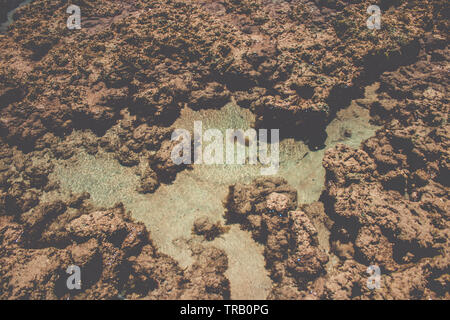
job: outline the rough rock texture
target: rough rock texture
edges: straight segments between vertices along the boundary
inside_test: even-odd
[[[264,255],[266,262],[266,267],[270,272],[270,276],[276,284],[270,297],[277,297],[280,288],[290,287],[294,290],[302,290],[306,288],[307,283],[315,279],[325,272],[324,266],[328,259],[325,253],[318,246],[317,231],[306,214],[301,210],[295,210],[297,203],[297,193],[282,179],[272,178],[274,179],[259,179],[248,185],[238,184],[231,186],[226,204],[227,210],[226,217],[229,222],[238,221],[243,227],[251,231],[255,239],[265,245]]]
[[[335,221],[331,240],[338,253],[365,265],[376,264],[386,276],[383,280],[385,290],[375,291],[372,297],[407,299],[448,298],[449,290],[448,274],[450,265],[448,236],[449,232],[449,173],[448,78],[443,74],[443,70],[448,70],[448,48],[439,36],[429,36],[423,40],[419,61],[396,71],[384,73],[381,77],[379,100],[370,106],[375,121],[385,126],[375,136],[364,142],[361,149],[356,150],[340,145],[326,153],[323,164],[327,171],[326,180],[326,191],[321,199],[326,203],[327,214]],[[342,298],[353,297],[348,293],[340,292]]]
[[[414,59],[418,52],[419,40],[435,19],[437,29],[445,27],[441,14],[442,1],[414,1],[415,11],[408,10],[408,2],[401,2],[383,12],[383,29],[376,33],[366,28],[366,1],[326,7],[333,2],[248,0],[244,1],[139,1],[72,1],[81,7],[82,30],[68,30],[66,26],[66,3],[55,0],[45,0],[17,9],[16,20],[2,38],[0,51],[1,61],[9,61],[0,67],[2,106],[0,127],[7,142],[31,149],[47,132],[63,136],[75,128],[90,128],[101,135],[123,117],[121,109],[133,114],[127,129],[133,131],[142,124],[160,125],[173,123],[184,104],[197,108],[222,106],[232,95],[240,103],[251,108],[257,116],[257,127],[284,125],[286,135],[302,136],[314,145],[322,143],[316,137],[323,137],[323,129],[337,109],[349,102],[351,97],[359,93],[365,83],[383,71]],[[130,137],[124,137],[124,144],[133,144]]]
[[[142,223],[136,223],[131,220],[120,205],[112,209],[99,211],[82,209],[70,210],[69,204],[61,202],[41,204],[21,217],[22,223],[16,222],[10,215],[1,216],[0,239],[1,243],[0,258],[2,266],[0,277],[2,281],[0,299],[115,299],[124,298],[165,299],[221,299],[230,297],[229,283],[223,274],[228,265],[227,257],[223,251],[212,247],[200,249],[196,256],[196,261],[191,268],[184,270],[170,257],[160,254],[153,244],[146,229]],[[69,276],[66,271],[71,264],[80,267],[82,281],[81,290],[67,290],[66,281]],[[83,202],[82,206],[88,205]]]
[[[200,217],[194,221],[194,224],[192,229],[193,233],[202,236],[207,240],[210,241],[217,237],[221,234],[225,232],[227,228],[221,225],[219,221],[218,221],[214,223],[207,217]]]
[[[144,226],[133,221],[121,206],[93,207],[88,194],[74,195],[69,199],[45,200],[45,196],[60,187],[47,179],[53,168],[50,159],[68,159],[82,148],[94,156],[100,150],[112,153],[122,165],[135,167],[141,177],[140,193],[152,192],[162,183],[170,183],[185,166],[175,166],[170,159],[170,126],[183,108],[217,108],[232,99],[256,114],[256,127],[283,128],[282,135],[304,139],[313,149],[323,146],[325,128],[338,109],[360,94],[367,83],[380,82],[377,102],[368,105],[374,122],[384,127],[357,150],[341,145],[327,152],[323,160],[327,181],[320,202],[297,208],[296,191],[278,178],[231,186],[226,205],[228,223],[238,223],[264,245],[267,268],[275,284],[269,298],[302,299],[449,299],[449,230],[448,21],[448,0],[381,1],[383,29],[375,31],[366,28],[368,1],[353,1],[177,0],[71,1],[82,8],[82,30],[66,29],[66,1],[44,0],[17,9],[14,22],[0,38],[0,262],[0,299],[131,298],[170,299],[183,298],[227,298],[231,295],[226,277],[227,257],[222,251],[212,247],[192,249],[196,263],[185,271],[171,258],[158,252]],[[65,285],[68,265],[79,265],[84,275],[81,291],[68,291]],[[373,263],[382,269],[382,289],[368,290],[366,268]],[[75,130],[90,130],[97,135],[78,140],[66,138]],[[0,21],[6,14],[1,9]]]

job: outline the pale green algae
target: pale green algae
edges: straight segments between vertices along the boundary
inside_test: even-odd
[[[55,173],[63,189],[75,192],[89,192],[94,203],[101,206],[109,206],[120,201],[131,211],[134,218],[145,223],[160,251],[173,257],[185,268],[193,263],[190,248],[191,243],[203,241],[200,237],[192,235],[191,230],[194,220],[202,216],[210,217],[214,221],[223,221],[224,208],[222,202],[227,194],[229,185],[236,183],[247,183],[260,176],[261,165],[194,165],[192,170],[185,170],[179,173],[173,183],[161,186],[152,194],[142,195],[135,191],[139,181],[133,170],[122,166],[109,155],[92,156],[81,152],[72,159],[70,165],[57,165]],[[326,149],[311,152],[303,142],[292,139],[286,139],[280,142],[280,167],[278,175],[284,177],[298,192],[299,203],[310,203],[318,200],[324,185],[325,171],[321,164],[325,150],[341,142],[355,148],[364,140],[372,136],[377,128],[369,124],[369,112],[354,102],[347,109],[341,110],[327,128]],[[208,243],[226,251],[229,261],[229,267],[225,274],[231,282],[231,299],[266,299],[272,284],[264,265],[263,246],[253,240],[250,233],[233,224],[230,231]],[[230,103],[218,110],[203,110],[195,111],[185,108],[172,127],[192,130],[194,121],[203,121],[203,131],[209,128],[226,129],[248,129],[254,121],[251,111]],[[346,129],[351,131],[350,138],[343,134]]]

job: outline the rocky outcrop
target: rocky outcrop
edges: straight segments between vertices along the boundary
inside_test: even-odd
[[[311,142],[311,146],[322,145],[325,127],[338,109],[348,103],[352,97],[359,94],[364,84],[382,71],[415,59],[428,17],[435,15],[437,25],[441,19],[436,8],[443,5],[438,1],[417,2],[414,17],[400,4],[398,9],[383,12],[383,28],[375,35],[365,26],[367,1],[333,7],[331,11],[320,2],[304,1],[285,1],[269,3],[261,0],[216,2],[212,1],[160,1],[150,4],[144,1],[109,1],[101,0],[76,2],[82,12],[82,30],[67,30],[65,4],[54,0],[46,0],[40,4],[31,4],[18,10],[16,20],[2,41],[2,61],[14,61],[1,67],[0,74],[5,83],[0,89],[8,98],[3,103],[1,127],[7,142],[30,148],[48,131],[63,136],[75,128],[88,128],[101,135],[123,117],[120,110],[126,110],[134,116],[132,131],[144,123],[151,125],[171,125],[186,102],[191,108],[218,108],[233,97],[256,114],[258,127],[283,127],[286,135],[301,137]],[[7,57],[12,48],[16,49],[14,57]]]
[[[206,240],[210,241],[214,239],[219,236],[226,231],[227,228],[221,225],[219,221],[218,221],[214,223],[207,217],[200,217],[194,221],[194,226],[193,224],[192,232],[197,235],[204,237]]]
[[[237,223],[263,245],[266,266],[274,283],[269,299],[449,299],[448,208],[449,204],[448,49],[448,2],[440,0],[380,2],[383,11],[382,30],[368,30],[366,25],[368,1],[265,1],[261,0],[189,1],[74,1],[82,11],[82,30],[66,29],[66,3],[56,0],[44,0],[17,9],[14,22],[0,40],[0,299],[103,299],[130,298],[166,299],[195,298],[216,299],[230,297],[229,283],[224,274],[229,261],[223,251],[211,247],[193,248],[194,265],[184,270],[172,258],[160,253],[143,225],[132,220],[121,205],[98,209],[89,200],[89,193],[54,199],[47,198],[60,187],[48,177],[53,172],[52,159],[68,159],[83,148],[90,155],[108,151],[124,166],[134,167],[140,177],[140,193],[151,193],[162,183],[171,183],[179,171],[190,168],[171,162],[171,127],[183,108],[218,108],[232,99],[255,114],[257,128],[283,128],[282,135],[305,140],[313,150],[324,146],[325,128],[336,112],[360,94],[367,82],[380,81],[376,102],[363,104],[381,129],[356,150],[341,144],[326,152],[323,162],[327,178],[320,201],[309,205],[297,204],[297,192],[281,179],[260,179],[251,183],[231,185],[226,203],[226,222]],[[67,267],[73,264],[82,268],[82,289],[74,292],[66,287]],[[210,239],[222,231],[216,223],[197,221],[192,231]],[[366,285],[368,265],[380,266],[382,287],[371,291]],[[91,130],[94,134],[76,138],[69,134],[76,130]]]
[[[270,272],[270,276],[276,284],[269,298],[286,298],[285,291],[292,290],[297,297],[300,291],[305,290],[306,286],[320,276],[325,273],[324,266],[328,260],[326,253],[318,246],[317,231],[304,211],[296,209],[297,205],[297,192],[282,179],[258,179],[249,185],[238,184],[231,186],[226,203],[227,212],[225,217],[229,223],[236,222],[240,223],[242,227],[251,231],[254,238],[265,246],[264,253],[267,268]]]
[[[382,74],[378,101],[369,106],[375,121],[385,126],[376,135],[364,142],[361,149],[356,150],[340,145],[326,153],[323,164],[326,169],[326,190],[322,197],[329,215],[335,222],[332,232],[332,243],[337,255],[347,260],[355,260],[365,265],[377,264],[386,275],[383,281],[384,290],[376,290],[370,297],[404,299],[448,298],[448,284],[447,275],[449,270],[448,241],[449,224],[448,219],[448,124],[448,80],[438,71],[448,67],[448,60],[438,53],[448,51],[439,36],[430,36],[424,39],[419,61],[409,66],[402,67],[397,71]],[[352,298],[350,294],[342,292],[344,298]]]
[[[184,271],[171,257],[160,254],[153,244],[147,231],[143,224],[133,222],[120,206],[108,210],[83,212],[83,209],[69,209],[70,203],[60,202],[40,205],[22,216],[23,223],[17,223],[7,216],[1,216],[0,239],[1,243],[0,258],[3,267],[0,273],[2,288],[0,298],[5,299],[105,299],[135,298],[154,299],[221,299],[230,297],[229,281],[223,274],[229,264],[224,252],[212,247],[198,250],[193,266]],[[66,271],[70,265],[79,266],[81,273],[81,289],[68,290],[66,282],[70,275]]]

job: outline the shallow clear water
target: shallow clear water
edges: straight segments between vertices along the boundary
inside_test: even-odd
[[[2,33],[6,32],[7,28],[14,22],[13,16],[17,9],[28,4],[32,2],[34,0],[24,0],[15,8],[11,10],[7,13],[7,20],[4,22],[0,24],[0,33]]]
[[[200,242],[222,248],[229,256],[229,268],[226,273],[231,283],[232,299],[265,299],[271,287],[271,281],[264,266],[263,247],[252,239],[250,233],[242,230],[236,224],[225,234],[211,242],[206,243],[199,237],[192,235],[191,230],[194,220],[199,217],[206,216],[224,222],[224,210],[222,202],[226,196],[229,185],[239,182],[249,182],[260,176],[260,165],[194,165],[193,169],[180,172],[173,183],[161,186],[152,194],[143,195],[136,192],[139,180],[132,169],[123,167],[108,154],[93,156],[81,153],[67,161],[59,161],[54,174],[56,179],[60,181],[62,188],[74,192],[88,191],[96,205],[109,206],[120,200],[137,220],[143,221],[151,232],[152,238],[161,251],[173,257],[184,267],[193,263],[189,247],[194,242]],[[292,139],[286,139],[280,142],[280,168],[278,175],[284,177],[298,192],[299,203],[310,203],[318,200],[324,185],[325,171],[321,164],[325,150],[340,142],[356,148],[364,140],[372,136],[377,128],[369,124],[369,115],[367,110],[360,107],[354,101],[347,109],[341,110],[327,128],[328,136],[325,149],[311,152],[303,142]],[[184,109],[173,127],[192,130],[194,121],[203,121],[203,130],[209,128],[226,129],[249,128],[254,120],[250,111],[230,103],[219,110],[204,110],[196,111]],[[345,137],[344,132],[345,128],[351,130],[351,137]]]

